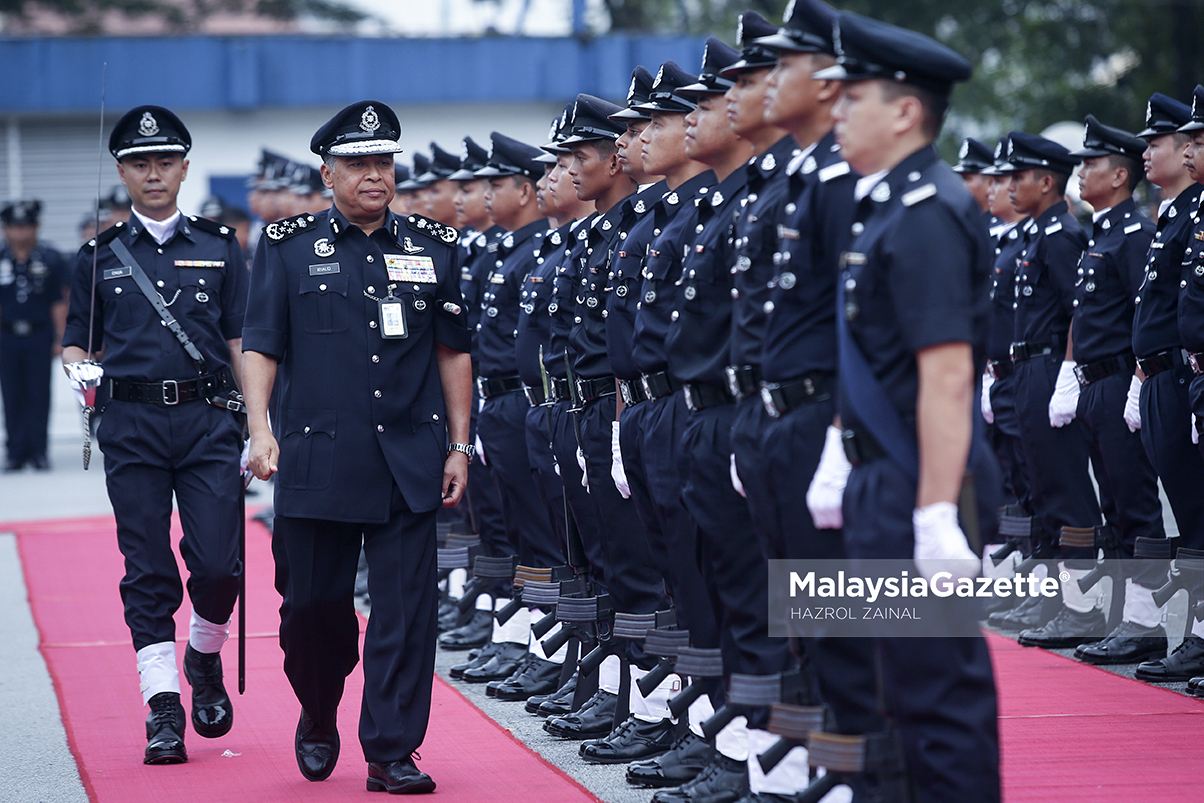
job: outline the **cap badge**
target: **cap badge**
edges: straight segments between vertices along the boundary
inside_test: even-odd
[[[375,132],[380,126],[379,118],[373,106],[369,105],[364,111],[361,116],[360,128],[365,132],[371,134]]]
[[[331,244],[327,238],[321,238],[314,243],[314,250],[316,255],[324,258],[332,256],[335,252],[335,247]]]
[[[149,111],[143,113],[139,126],[139,133],[144,137],[150,137],[156,135],[161,131],[155,119]]]
[[[890,186],[883,181],[874,187],[870,194],[872,200],[879,203],[883,203],[889,200],[891,196]]]
[[[1152,106],[1152,102],[1147,102],[1147,106],[1146,115],[1147,125],[1152,124],[1153,113]]]
[[[627,101],[628,105],[631,105],[636,96],[637,86],[637,79],[633,75],[627,96]]]
[[[423,247],[414,245],[410,237],[405,237],[403,241],[403,250],[407,253],[418,253],[424,250]]]
[[[961,146],[958,154],[958,158],[962,160],[966,159],[969,154],[969,140],[964,140]]]

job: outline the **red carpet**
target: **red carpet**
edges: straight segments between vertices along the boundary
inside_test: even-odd
[[[297,769],[292,746],[299,708],[281,669],[282,657],[276,638],[279,598],[272,586],[273,565],[268,534],[256,521],[248,524],[247,694],[235,698],[236,720],[230,735],[214,740],[202,739],[190,730],[186,738],[190,759],[187,764],[157,767],[143,766],[145,709],[140,696],[133,648],[123,619],[117,584],[124,572],[111,517],[2,525],[0,530],[16,532],[42,651],[56,686],[68,738],[91,801],[130,803],[184,798],[224,803],[364,799],[366,770],[356,734],[362,679],[358,671],[349,678],[339,718],[343,752],[332,777],[321,784],[304,781]],[[583,803],[597,799],[501,729],[437,677],[429,730],[419,766],[437,780],[437,798],[448,803],[477,803],[514,797],[519,789],[524,803]],[[228,688],[234,692],[237,655],[233,636],[223,652]],[[187,600],[177,618],[177,635],[187,638]]]

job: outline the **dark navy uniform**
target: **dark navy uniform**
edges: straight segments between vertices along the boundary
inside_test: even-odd
[[[68,280],[66,263],[59,253],[45,244],[37,243],[25,261],[18,261],[7,244],[0,246],[0,388],[3,392],[6,432],[6,469],[15,470],[27,464],[43,469],[47,468],[47,434],[50,403],[50,384],[52,356],[56,338],[55,323],[52,313],[56,305],[63,302]],[[6,226],[17,220],[12,214],[4,215]],[[36,225],[36,212],[31,220],[24,225]],[[14,207],[10,206],[3,211],[11,213]]]
[[[444,400],[435,344],[466,353],[470,347],[455,263],[456,230],[423,217],[388,214],[382,226],[367,237],[334,207],[318,214],[298,216],[268,226],[257,250],[251,281],[252,310],[243,333],[244,350],[260,352],[280,362],[281,415],[274,425],[280,445],[273,548],[277,561],[276,589],[283,595],[281,637],[287,675],[306,713],[318,724],[332,724],[345,679],[358,661],[358,629],[352,604],[353,581],[362,535],[374,611],[365,642],[365,687],[359,737],[369,762],[388,762],[411,754],[424,739],[429,712],[437,610],[435,590],[435,515],[442,505],[442,475],[448,447]],[[384,338],[381,299],[400,300],[406,331],[404,338]]]

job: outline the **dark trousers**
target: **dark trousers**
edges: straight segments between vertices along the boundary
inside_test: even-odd
[[[994,450],[1003,475],[1005,498],[1006,503],[1015,503],[1028,514],[1032,513],[1027,464],[1025,464],[1023,448],[1020,438],[1019,421],[1016,406],[1016,391],[1014,375],[993,382],[990,391],[991,406],[995,422],[987,427],[988,441]]]
[[[1048,410],[1061,360],[1057,354],[1023,360],[1015,365],[1016,407],[1025,463],[1028,467],[1033,510],[1045,534],[1054,544],[1058,544],[1062,527],[1092,527],[1100,523],[1100,508],[1088,471],[1089,447],[1082,421],[1074,420],[1064,427],[1056,428],[1050,425]],[[1057,548],[1054,555],[1064,558],[1089,558],[1094,556],[1094,550]]]
[[[555,467],[555,460],[548,425],[549,407],[529,407],[526,414],[526,449],[533,479],[537,493],[552,527],[555,554],[547,558],[556,562],[537,565],[543,568],[565,565],[567,558],[565,551],[566,539],[566,514],[563,485]]]
[[[624,406],[620,418],[620,447],[624,472],[630,492],[630,498],[640,519],[652,558],[663,580],[666,591],[671,598],[675,596],[673,564],[665,528],[649,489],[648,478],[643,465],[641,444],[645,420],[651,408],[650,404],[642,402],[632,406]]]
[[[588,493],[581,483],[582,474],[576,456],[578,444],[574,418],[569,401],[561,401],[547,408],[548,427],[555,463],[575,526],[590,569],[589,576],[597,594],[607,593],[605,560],[602,550],[602,539],[592,502]],[[573,557],[566,544],[566,556]]]
[[[500,557],[507,554],[504,550],[508,544],[502,510],[502,503],[492,467],[487,462],[490,456],[486,454],[486,460],[471,460],[468,471],[468,483],[465,494],[466,505],[462,504],[456,509],[462,509],[470,519],[471,528],[479,537],[487,556]],[[476,440],[478,421],[478,398],[474,393],[472,413],[470,419],[470,444]]]
[[[882,638],[875,641],[882,668],[882,685],[887,714],[900,733],[915,803],[992,803],[1000,800],[999,749],[996,694],[989,654],[984,639],[976,638]],[[917,493],[916,484],[886,458],[860,465],[851,472],[843,501],[846,545],[851,558],[911,560],[914,549],[913,512]]]
[[[367,762],[388,762],[406,757],[423,743],[429,719],[437,626],[436,567],[436,512],[411,513],[396,486],[387,523],[350,523],[276,516],[273,535],[277,591],[282,595],[280,641],[284,654],[284,670],[303,709],[318,723],[333,724],[346,679],[358,661],[358,623],[353,604],[353,588],[361,544],[368,563],[369,593],[373,603],[364,643],[364,687],[359,727],[360,740]]]
[[[682,393],[678,391],[668,396],[645,402],[623,412],[620,431],[621,447],[633,499],[643,498],[651,507],[658,528],[647,530],[653,555],[664,554],[666,583],[672,595],[679,627],[690,632],[692,647],[713,649],[720,646],[719,627],[711,593],[701,571],[697,525],[686,509],[681,495],[684,483],[679,464],[682,436],[689,416]],[[628,417],[637,411],[639,417]]]
[[[1165,538],[1156,474],[1141,443],[1140,434],[1130,431],[1122,417],[1132,374],[1121,372],[1091,383],[1081,389],[1076,419],[1083,421],[1089,439],[1092,464],[1099,489],[1100,506],[1105,520],[1114,530],[1120,541],[1125,557],[1132,557],[1136,537],[1156,539]]]
[[[529,405],[523,393],[517,391],[487,398],[480,414],[479,434],[501,495],[503,516],[511,548],[510,555],[517,555],[521,565],[548,567],[557,564],[559,549],[546,508],[537,490],[528,456],[526,422]]]
[[[768,564],[755,537],[747,503],[733,488],[730,476],[731,430],[736,411],[735,405],[723,405],[690,414],[683,434],[679,464],[684,481],[683,500],[698,526],[702,570],[721,624],[725,674],[737,673],[756,675],[776,674],[788,670],[791,659],[784,639],[773,639],[768,636]]]
[[[200,400],[171,407],[111,401],[98,427],[98,443],[105,456],[106,484],[115,515],[119,548],[124,556],[126,573],[119,586],[135,649],[176,639],[173,615],[183,600],[183,587],[169,537],[173,493],[177,503],[183,535],[179,548],[189,572],[188,591],[195,613],[207,621],[220,624],[229,621],[236,600],[241,568],[238,559],[241,433],[233,415]]]
[[[54,331],[49,325],[35,328],[29,335],[17,335],[8,330],[0,335],[0,389],[3,399],[7,440],[6,449],[8,462],[20,465],[46,456],[50,393],[51,368]]]
[[[1195,549],[1204,549],[1204,475],[1204,457],[1191,440],[1191,408],[1188,397],[1191,369],[1177,359],[1175,368],[1147,378],[1142,384],[1140,402],[1142,421],[1141,438],[1147,454],[1159,477],[1175,518],[1179,534],[1179,545]]]

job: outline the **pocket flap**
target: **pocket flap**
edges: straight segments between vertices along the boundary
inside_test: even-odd
[[[347,297],[348,279],[347,274],[329,274],[331,275],[300,276],[300,294],[315,293],[321,294],[328,293],[335,293]]]
[[[334,439],[336,431],[336,410],[293,410],[288,412],[285,436],[300,434],[307,437],[317,433],[322,433]]]

